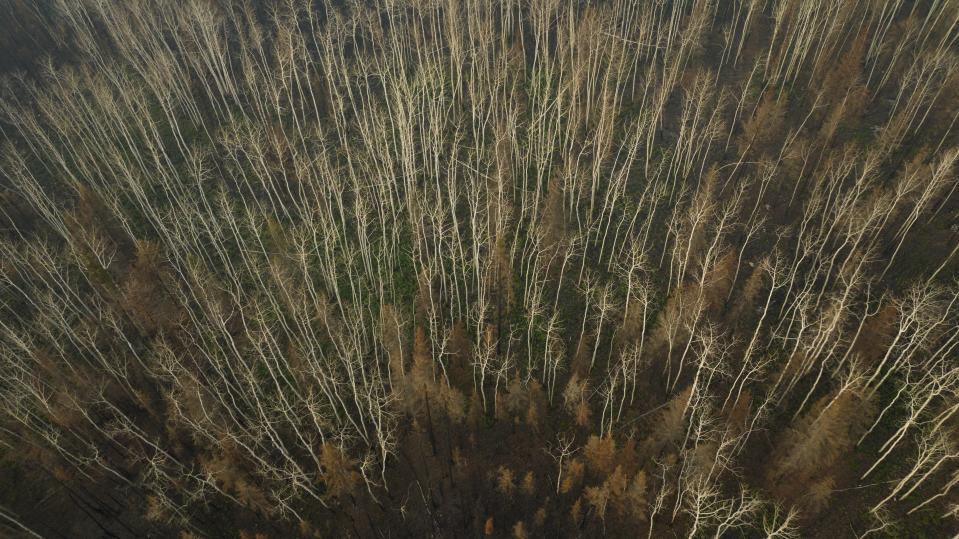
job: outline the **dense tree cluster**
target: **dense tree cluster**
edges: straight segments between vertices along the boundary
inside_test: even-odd
[[[959,142],[959,3],[953,1],[761,0],[262,0],[56,0],[36,3],[0,1],[10,32],[0,44],[12,51],[0,92],[0,532],[27,537],[730,537],[950,536],[959,530]]]

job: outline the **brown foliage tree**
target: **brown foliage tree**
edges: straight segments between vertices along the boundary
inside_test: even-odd
[[[759,155],[777,150],[776,143],[782,138],[786,109],[784,97],[777,97],[778,92],[768,87],[753,114],[743,122],[743,134],[739,141],[739,152],[743,154],[749,151]]]
[[[341,498],[352,494],[361,480],[360,475],[356,470],[356,462],[352,459],[340,448],[330,443],[324,443],[321,449],[320,461],[321,469],[321,477],[326,487],[326,495],[331,498]]]

